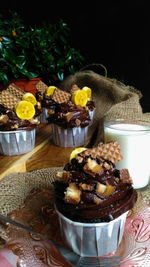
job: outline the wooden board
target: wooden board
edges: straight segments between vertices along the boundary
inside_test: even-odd
[[[11,173],[16,173],[30,171],[43,168],[54,167],[63,166],[68,162],[70,153],[73,149],[74,148],[68,148],[58,147],[54,145],[53,144],[51,138],[51,126],[49,125],[42,125],[40,128],[38,134],[37,132],[36,143],[35,148],[31,151],[25,154],[16,156],[0,156],[0,179]]]

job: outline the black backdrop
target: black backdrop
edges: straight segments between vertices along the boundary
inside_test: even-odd
[[[8,10],[17,11],[28,24],[34,24],[38,25],[44,22],[49,22],[54,23],[61,18],[68,24],[71,30],[70,41],[73,47],[79,49],[86,59],[87,64],[94,63],[101,63],[108,69],[108,76],[118,79],[126,84],[134,86],[142,92],[143,96],[141,100],[141,104],[144,111],[150,111],[150,99],[149,95],[150,87],[150,43],[149,39],[150,31],[150,20],[149,1],[143,0],[122,0],[88,1],[62,1],[55,0],[51,1],[39,0],[39,2],[34,1],[2,0],[0,6],[0,12],[7,16]]]

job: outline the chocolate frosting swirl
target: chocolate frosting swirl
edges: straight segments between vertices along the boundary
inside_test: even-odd
[[[23,120],[17,117],[16,113],[12,110],[8,109],[2,105],[0,105],[0,131],[11,131],[24,130],[28,130],[28,131],[33,129],[39,126],[39,121],[35,119],[29,120]]]
[[[75,159],[72,160],[71,163],[67,164],[64,169],[68,172],[69,176],[68,180],[63,182],[57,181],[54,184],[56,196],[56,206],[59,211],[64,215],[74,221],[89,223],[108,222],[116,218],[127,211],[132,209],[137,199],[137,193],[135,189],[133,189],[131,179],[123,176],[123,172],[117,170],[114,164],[110,162],[103,159],[96,159],[99,164],[103,165],[103,169],[100,173],[95,174],[86,169],[85,165],[87,161],[87,158],[80,163]],[[79,203],[70,203],[65,201],[66,192],[70,184],[75,184],[78,189],[82,188],[81,193],[81,198]],[[97,192],[96,188],[98,184],[102,184],[107,187],[115,189],[107,195]],[[106,169],[104,166],[107,166]]]
[[[64,128],[71,128],[79,126],[84,127],[88,126],[91,120],[89,114],[88,109],[87,111],[85,107],[74,105],[70,102],[66,103],[63,103],[58,105],[58,104],[53,107],[53,103],[52,105],[52,109],[56,111],[55,112],[51,114],[49,114],[48,121],[49,123],[53,123],[58,125]]]

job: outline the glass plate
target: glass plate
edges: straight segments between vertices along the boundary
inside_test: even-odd
[[[105,256],[112,259],[113,259],[114,265],[110,263],[105,266],[115,266],[115,260],[117,264],[119,258],[120,263],[119,267],[135,267],[139,266],[142,267],[146,267],[150,266],[150,206],[147,202],[147,204],[143,201],[138,201],[138,205],[129,214],[126,222],[124,235],[121,243],[119,247],[115,253],[110,255]],[[100,257],[99,260],[99,265],[96,266],[104,266],[103,263],[103,259],[106,257]],[[75,263],[76,259],[76,255],[72,254],[72,263]],[[70,257],[68,259],[70,262]],[[73,260],[73,256],[74,258],[75,256],[74,261]],[[79,266],[81,265],[76,265]]]
[[[146,267],[150,266],[150,203],[143,200],[143,195],[139,195],[137,204],[133,210],[128,215],[125,227],[124,235],[121,244],[115,253],[104,257],[94,258],[83,258],[68,250],[64,245],[60,237],[59,224],[55,213],[53,209],[52,201],[53,197],[48,190],[39,190],[31,194],[26,203],[21,209],[12,211],[11,218],[19,222],[29,226],[37,232],[45,234],[53,240],[57,241],[61,245],[61,249],[57,250],[55,246],[51,242],[40,239],[36,236],[26,231],[11,225],[8,228],[7,233],[9,237],[6,244],[5,250],[1,249],[0,252],[0,267],[10,265],[1,265],[3,259],[11,262],[11,266],[17,266],[12,264],[17,258],[18,266],[29,267],[37,266],[38,267],[55,266],[59,267],[76,266],[80,267],[84,266],[97,267],[99,266],[104,267],[120,266],[121,267],[138,267],[136,266]]]

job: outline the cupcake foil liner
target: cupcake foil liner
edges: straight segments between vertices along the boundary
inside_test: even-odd
[[[95,109],[91,111],[89,111],[89,113],[90,119],[93,120],[95,111]]]
[[[73,128],[65,129],[55,124],[52,124],[52,135],[53,143],[58,146],[65,147],[76,147],[84,145],[86,142],[88,134],[88,126],[86,127],[77,127]]]
[[[84,223],[76,222],[72,221],[64,216],[56,209],[56,211],[58,214],[59,220],[62,239],[71,250],[77,254],[83,257],[96,257],[103,256],[115,252],[119,245],[122,239],[126,220],[127,212],[123,214],[114,220],[110,222],[104,223]]]
[[[4,132],[0,131],[0,154],[5,155],[17,155],[24,154],[30,151],[34,148],[35,144],[36,129],[32,129],[34,130],[27,131],[21,130],[23,131],[6,131]]]
[[[43,108],[43,110],[39,117],[39,121],[44,124],[47,124],[49,122],[47,121],[48,115],[48,109],[47,108]]]

